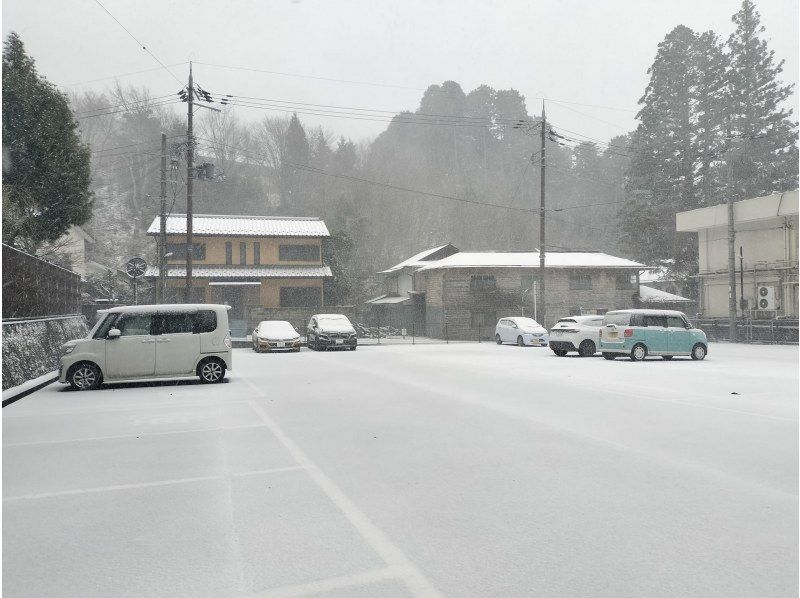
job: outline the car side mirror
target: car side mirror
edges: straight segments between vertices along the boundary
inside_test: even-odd
[[[115,339],[121,336],[121,331],[116,328],[112,328],[108,331],[107,335],[107,339]]]

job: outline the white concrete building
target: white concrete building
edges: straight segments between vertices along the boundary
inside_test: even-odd
[[[740,316],[759,318],[798,317],[798,190],[735,202],[734,207],[736,270],[736,297]],[[728,209],[726,203],[676,214],[676,227],[678,232],[698,232],[700,289],[699,308],[704,317],[727,317],[729,306],[728,243]]]

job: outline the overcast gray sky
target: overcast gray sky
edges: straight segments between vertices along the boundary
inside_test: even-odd
[[[209,91],[277,100],[388,110],[416,109],[422,92],[430,84],[455,79],[467,93],[483,82],[497,88],[517,88],[527,99],[529,112],[539,112],[542,97],[553,98],[547,105],[548,116],[555,124],[603,140],[632,129],[638,101],[647,82],[647,71],[665,34],[680,23],[699,31],[713,29],[724,39],[733,31],[730,16],[739,9],[740,0],[554,0],[499,2],[472,0],[379,2],[372,0],[231,0],[224,2],[173,0],[100,0],[105,7],[162,62],[169,65],[195,60],[195,80]],[[114,82],[112,77],[147,69],[156,69],[119,78],[122,83],[148,87],[156,97],[177,91],[181,85],[147,53],[93,0],[3,0],[3,32],[18,31],[42,74],[66,90],[104,89]],[[783,80],[796,84],[798,69],[798,0],[755,0],[772,49],[786,61]],[[303,121],[355,139],[373,137],[385,129],[386,122],[302,115]],[[237,113],[246,121],[281,112],[237,107]],[[183,83],[188,66],[181,64],[170,69]],[[792,104],[797,119],[797,93]]]

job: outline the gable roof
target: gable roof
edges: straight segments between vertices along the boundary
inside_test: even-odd
[[[419,271],[448,268],[511,267],[539,268],[539,251],[534,252],[459,252],[424,266]],[[545,267],[550,268],[625,268],[643,270],[650,269],[646,265],[630,260],[598,252],[546,252],[545,257]]]
[[[215,215],[195,214],[192,219],[193,229],[193,234],[201,236],[239,236],[262,237],[329,237],[330,234],[324,222],[317,218],[234,215]],[[186,234],[186,214],[171,214],[166,219],[166,234]],[[158,235],[160,231],[160,218],[156,217],[148,229],[147,235]]]
[[[450,243],[426,250],[425,250],[392,267],[377,273],[382,274],[391,273],[402,269],[406,267],[421,267],[429,264],[437,258],[436,254],[448,248],[452,249],[454,253],[459,251]]]

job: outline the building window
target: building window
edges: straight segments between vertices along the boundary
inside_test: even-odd
[[[279,261],[311,261],[320,262],[320,245],[279,245]]]
[[[225,245],[225,264],[228,265],[232,265],[232,242],[226,242]]]
[[[591,275],[587,273],[577,272],[570,274],[569,283],[569,290],[592,290],[592,282]]]
[[[322,304],[322,287],[313,286],[309,287],[280,287],[280,307],[320,307]]]
[[[616,290],[630,290],[634,289],[635,285],[636,278],[635,274],[627,273],[616,273]]]
[[[173,253],[169,257],[170,260],[185,259],[187,251],[187,243],[168,243],[166,247],[166,253]],[[193,260],[205,260],[206,247],[205,244],[198,244],[193,244],[194,249],[193,256]]]
[[[246,265],[247,244],[244,242],[240,242],[239,261],[241,265]]]
[[[479,311],[481,312],[471,312],[471,328],[484,328],[493,327],[497,324],[496,318],[496,314],[492,312]]]
[[[471,277],[470,284],[470,290],[475,291],[491,291],[496,290],[496,281],[494,276],[488,275],[477,275]]]
[[[254,265],[260,265],[260,248],[261,250],[260,242],[254,242],[253,247],[253,261]]]

